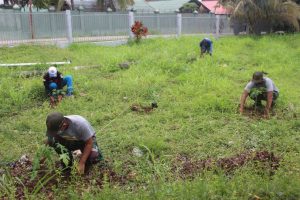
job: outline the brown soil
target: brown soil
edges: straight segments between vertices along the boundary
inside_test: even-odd
[[[245,105],[244,110],[243,116],[244,115],[254,119],[258,119],[265,118],[264,113],[264,107],[253,107],[255,106],[247,107]],[[239,110],[239,107],[238,108]]]
[[[178,155],[173,165],[173,171],[178,174],[180,178],[184,179],[188,178],[192,178],[196,175],[206,170],[213,170],[219,168],[225,171],[226,174],[229,174],[233,172],[237,169],[242,167],[248,163],[263,164],[258,166],[263,167],[263,170],[267,170],[270,172],[270,176],[274,174],[276,169],[279,167],[279,163],[280,159],[273,154],[272,152],[264,151],[253,152],[249,151],[244,152],[228,158],[223,158],[216,160],[211,158],[200,160],[193,160],[185,155]]]
[[[294,119],[298,118],[297,113],[296,113],[294,108],[291,108],[290,106],[286,108],[280,108],[282,109],[276,108],[276,107],[270,110],[270,116],[275,117],[278,119]],[[248,118],[257,119],[266,119],[265,115],[264,114],[264,106],[262,107],[256,107],[252,106],[246,107],[245,105],[243,115],[250,117]],[[239,112],[239,107],[238,105],[237,112]]]
[[[36,190],[42,181],[43,185],[41,189],[38,193],[42,193],[50,199],[54,199],[53,192],[53,186],[63,187],[69,183],[67,182],[72,181],[71,171],[58,173],[53,170],[48,169],[46,165],[41,165],[39,170],[37,170],[37,176],[31,181],[32,165],[32,161],[28,160],[24,162],[17,161],[9,164],[7,168],[7,172],[11,175],[12,180],[16,188],[15,199],[25,199],[25,187],[29,194],[33,194]],[[118,173],[114,171],[107,161],[106,162],[98,163],[92,166],[84,176],[78,176],[77,174],[73,178],[77,178],[82,186],[95,185],[101,188],[105,182],[116,185],[124,185],[128,182],[134,179],[135,173],[125,168],[123,172]],[[60,169],[60,164],[58,161],[56,164],[57,169]],[[0,195],[0,199],[6,199],[7,197]],[[0,173],[0,175],[6,173],[3,169]],[[48,177],[44,179],[44,177]]]
[[[136,180],[137,173],[130,169],[135,164],[130,161],[124,162],[120,172],[116,172],[111,166],[113,161],[108,161],[97,163],[90,168],[84,176],[73,175],[69,172],[64,172],[58,173],[53,170],[51,170],[45,165],[41,164],[40,168],[36,171],[38,175],[31,181],[31,176],[33,165],[32,160],[27,160],[23,161],[18,161],[11,163],[7,167],[7,171],[11,177],[10,183],[16,187],[15,199],[25,199],[25,190],[29,194],[33,194],[40,185],[40,182],[44,183],[38,193],[43,193],[49,199],[55,199],[53,189],[58,187],[63,188],[69,184],[73,184],[75,179],[75,181],[82,186],[78,190],[83,190],[91,185],[102,188],[104,184],[124,186],[125,185]],[[242,167],[248,163],[253,163],[261,171],[269,171],[271,176],[279,166],[280,159],[271,152],[264,151],[253,152],[249,151],[244,152],[228,158],[214,159],[211,158],[199,160],[194,160],[186,155],[181,155],[177,156],[173,164],[172,170],[175,176],[178,176],[183,179],[192,178],[198,174],[206,170],[214,170],[218,168],[224,170],[226,174],[232,173],[237,169]],[[60,169],[60,163],[56,162],[56,169]],[[0,176],[6,173],[3,169],[0,172]],[[0,199],[7,199],[7,197],[0,195]]]
[[[156,105],[158,104],[154,102],[149,106],[144,106],[140,104],[136,104],[136,103],[131,105],[130,108],[132,111],[137,112],[144,113],[142,112],[147,113],[148,113],[152,111],[159,106]]]

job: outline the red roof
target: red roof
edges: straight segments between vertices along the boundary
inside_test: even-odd
[[[204,0],[200,2],[204,7],[213,13],[217,15],[227,14],[231,14],[231,12],[229,10],[218,4],[218,0]]]

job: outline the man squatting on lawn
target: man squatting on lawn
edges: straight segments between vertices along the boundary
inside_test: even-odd
[[[200,45],[200,57],[203,57],[204,52],[205,53],[209,53],[210,55],[211,56],[212,56],[212,52],[213,44],[211,43],[213,43],[209,38],[205,38],[200,42],[199,47]]]
[[[73,164],[73,160],[72,151],[81,150],[82,154],[79,161],[78,166],[78,170],[80,174],[83,174],[85,170],[86,164],[90,165],[104,159],[96,141],[95,132],[93,128],[87,120],[81,116],[77,115],[73,115],[63,116],[63,114],[58,112],[53,112],[48,115],[46,121],[47,130],[46,135],[48,138],[45,143],[50,146],[53,147],[58,154],[64,153],[57,143],[63,146],[67,149],[69,158],[70,158],[68,166],[62,163],[63,167],[70,168]]]
[[[51,66],[45,74],[44,73],[43,80],[45,89],[47,94],[50,98],[51,105],[53,105],[55,101],[55,97],[57,97],[59,103],[62,99],[62,94],[60,90],[65,86],[67,85],[67,91],[66,96],[72,96],[73,94],[73,89],[72,76],[70,75],[63,77],[62,73],[59,72],[56,67],[52,66]]]
[[[244,109],[244,105],[249,94],[251,100],[252,98],[255,102],[254,106],[259,107],[263,106],[261,101],[264,100],[267,102],[265,109],[265,115],[269,117],[269,110],[275,105],[275,101],[278,97],[279,95],[279,91],[272,80],[270,78],[266,77],[263,76],[263,72],[255,72],[252,77],[252,80],[247,84],[241,97],[240,104],[240,113],[243,113]]]

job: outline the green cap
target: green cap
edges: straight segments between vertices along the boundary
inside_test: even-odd
[[[50,113],[47,117],[46,122],[47,130],[47,134],[56,133],[59,129],[62,122],[63,122],[64,118],[63,114],[59,112],[52,112],[54,113]]]
[[[253,76],[252,77],[252,81],[256,83],[258,83],[262,81],[263,79],[263,72],[254,72]]]

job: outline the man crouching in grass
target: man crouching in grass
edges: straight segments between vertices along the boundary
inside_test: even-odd
[[[213,43],[209,38],[205,38],[200,42],[199,47],[200,45],[200,57],[203,57],[204,53],[209,53],[211,57],[212,55],[213,47]]]
[[[275,101],[278,97],[279,95],[279,91],[272,80],[270,78],[266,77],[263,76],[263,72],[255,72],[252,77],[252,80],[247,84],[241,97],[240,104],[240,113],[242,114],[244,110],[244,105],[248,96],[255,101],[254,107],[262,107],[262,100],[266,101],[265,113],[265,117],[268,118],[270,109],[275,105]]]
[[[58,112],[53,112],[48,115],[46,121],[47,130],[46,135],[48,138],[45,143],[52,147],[53,147],[58,154],[63,154],[62,149],[56,144],[59,144],[66,148],[69,158],[69,163],[67,167],[63,162],[64,168],[69,168],[73,165],[73,160],[72,151],[81,150],[82,154],[79,161],[77,168],[80,174],[84,174],[85,170],[87,164],[92,164],[104,159],[103,158],[102,154],[97,144],[96,139],[95,132],[93,128],[87,120],[81,116],[77,115],[71,115],[65,116]]]

